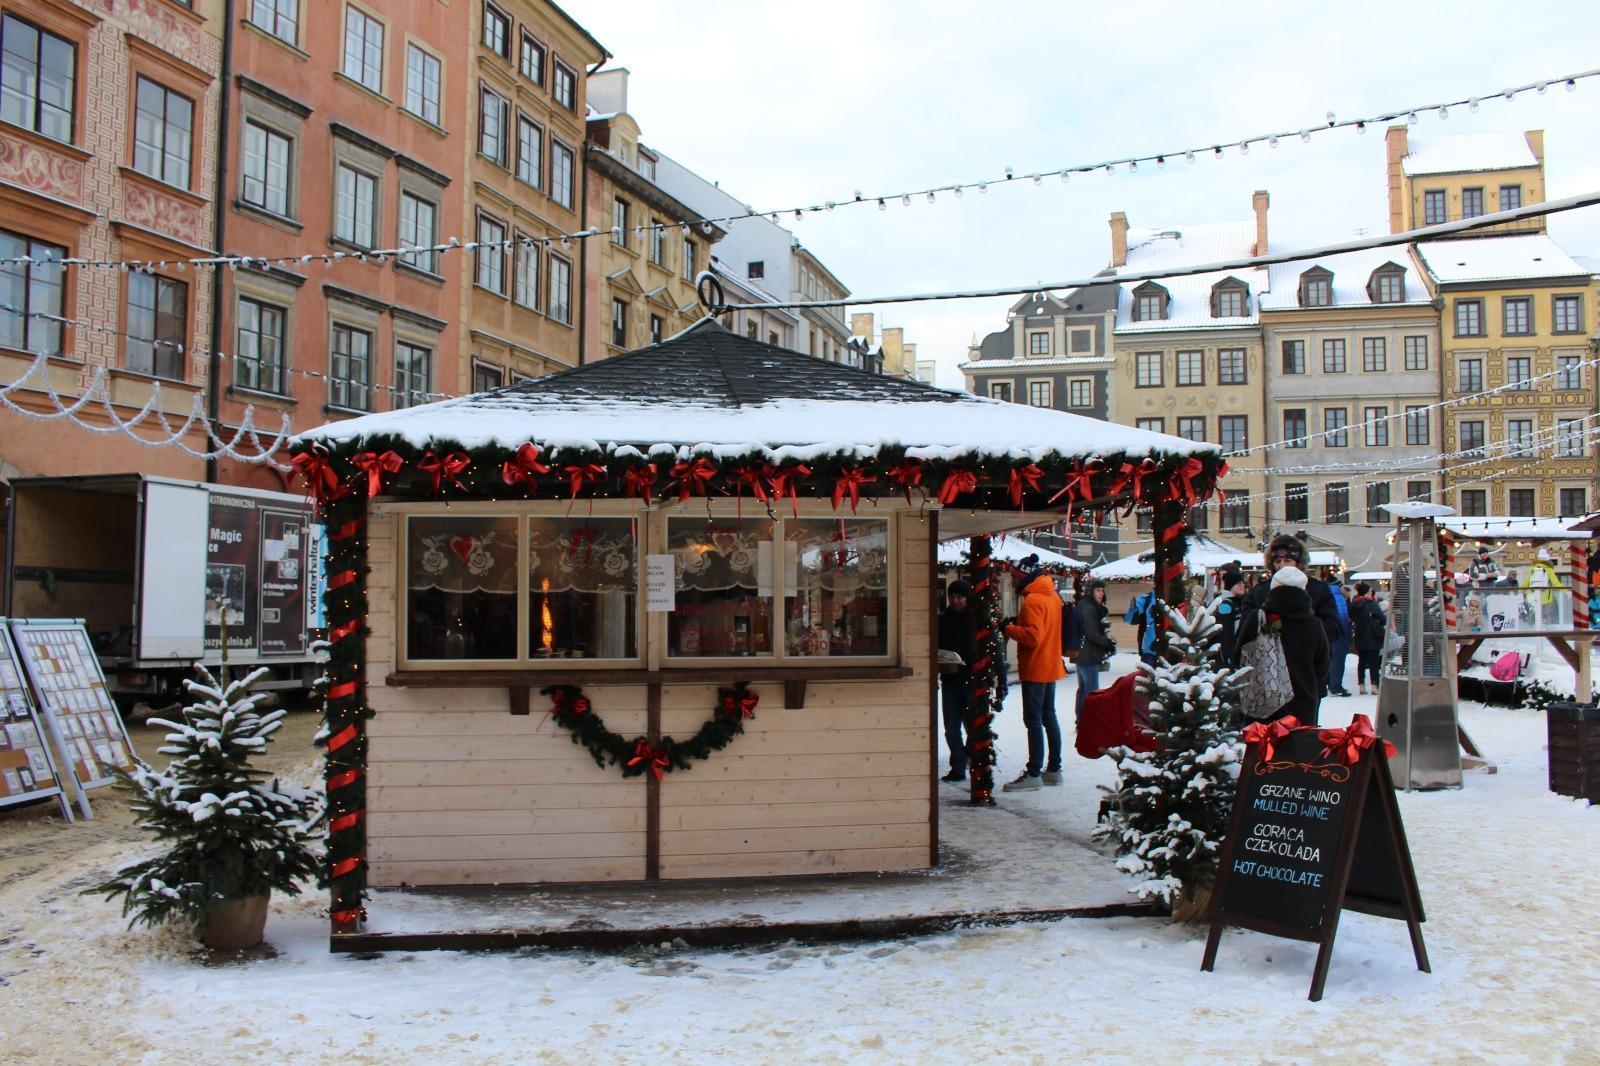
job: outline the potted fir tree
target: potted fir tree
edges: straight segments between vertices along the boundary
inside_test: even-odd
[[[120,787],[132,793],[136,822],[168,846],[162,854],[122,869],[110,880],[85,892],[121,898],[131,924],[155,925],[174,917],[186,918],[207,948],[237,950],[261,943],[270,891],[275,888],[291,896],[299,893],[303,881],[320,873],[313,828],[321,820],[321,800],[309,791],[263,780],[265,772],[250,768],[249,759],[262,751],[286,714],[282,709],[261,715],[255,708],[264,695],[247,692],[266,670],[262,668],[234,682],[221,682],[201,667],[203,682],[187,681],[184,686],[196,699],[182,711],[182,722],[152,719],[150,724],[170,729],[160,753],[174,757],[164,772],[138,761],[131,773],[118,773]]]

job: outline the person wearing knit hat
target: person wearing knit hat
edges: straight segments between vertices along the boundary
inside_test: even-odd
[[[1286,566],[1304,569],[1307,561],[1306,545],[1292,534],[1279,534],[1273,538],[1264,554],[1265,567],[1269,575]],[[1337,638],[1340,628],[1336,607],[1332,600],[1332,593],[1325,583],[1313,577],[1307,577],[1306,591],[1310,597],[1314,614],[1324,627],[1325,636],[1330,647]],[[1264,582],[1249,590],[1246,597],[1248,607],[1260,608],[1264,606],[1269,590],[1268,584]]]
[[[1223,663],[1235,662],[1239,625],[1244,610],[1245,579],[1241,570],[1231,564],[1218,573],[1218,598],[1213,602],[1212,611],[1222,629],[1221,639],[1219,645]]]
[[[970,605],[972,590],[967,582],[957,579],[947,587],[947,607],[938,617],[938,650],[960,660],[960,665],[941,673],[941,706],[945,739],[949,750],[949,769],[942,781],[958,783],[967,779],[968,763],[964,740],[964,731],[970,700],[971,667],[976,655],[976,620]]]
[[[1329,674],[1331,658],[1326,632],[1322,623],[1314,614],[1308,588],[1310,580],[1304,571],[1294,566],[1282,566],[1273,574],[1265,601],[1260,609],[1246,611],[1240,630],[1240,647],[1259,638],[1263,624],[1278,633],[1293,690],[1293,698],[1265,720],[1270,721],[1291,715],[1304,725],[1316,725],[1322,690]]]

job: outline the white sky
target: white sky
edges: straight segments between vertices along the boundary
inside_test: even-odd
[[[1482,92],[1600,66],[1600,22],[1592,3],[1340,3],[1120,4],[818,0],[803,4],[720,0],[568,0],[562,5],[631,71],[629,105],[645,140],[761,210],[999,176],[1008,165],[1022,173],[1316,124],[1329,110],[1348,118]],[[1284,140],[1278,148],[1116,174],[1022,183],[880,211],[868,204],[783,222],[858,296],[1030,284],[1090,275],[1107,263],[1110,212],[1123,209],[1135,228],[1246,219],[1255,188],[1272,192],[1271,243],[1341,239],[1387,228],[1383,136],[1378,128]],[[1547,194],[1555,198],[1600,187],[1600,78],[1536,95],[1422,116],[1413,134],[1545,128]],[[923,357],[939,359],[939,384],[957,388],[968,341],[1003,327],[1010,298],[878,307],[880,325],[903,326]],[[1600,207],[1553,219],[1550,230],[1570,254],[1600,256]]]

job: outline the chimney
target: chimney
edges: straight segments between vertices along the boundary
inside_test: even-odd
[[[1255,256],[1265,255],[1268,251],[1268,210],[1270,203],[1269,193],[1265,190],[1258,190],[1253,193],[1252,204],[1256,226],[1256,237],[1251,254]]]
[[[1391,234],[1401,232],[1411,227],[1408,209],[1409,201],[1402,164],[1408,153],[1408,127],[1405,123],[1388,127],[1385,134],[1390,225]]]
[[[1544,130],[1525,130],[1525,139],[1531,151],[1542,167],[1544,162]]]
[[[874,334],[874,313],[852,313],[850,317],[850,328],[853,336],[864,337],[870,342]]]
[[[1126,265],[1128,252],[1127,234],[1128,230],[1128,222],[1126,214],[1119,211],[1112,214],[1109,219],[1112,241],[1112,250],[1110,266],[1114,268],[1119,268]]]
[[[627,93],[629,74],[628,69],[618,67],[592,74],[587,77],[586,94],[587,103],[598,113],[607,115],[627,112]]]

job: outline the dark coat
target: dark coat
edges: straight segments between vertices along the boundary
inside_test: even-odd
[[[1092,663],[1102,662],[1111,655],[1115,648],[1106,620],[1109,612],[1106,606],[1094,600],[1093,595],[1089,593],[1074,605],[1083,639],[1083,644],[1079,654],[1080,659]]]
[[[1245,597],[1225,594],[1215,602],[1212,608],[1213,614],[1221,629],[1219,648],[1222,662],[1237,665],[1237,647],[1240,623],[1245,602]]]
[[[1379,651],[1383,650],[1384,640],[1381,629],[1387,623],[1384,613],[1372,596],[1357,596],[1350,605],[1351,622],[1354,634],[1353,645],[1358,652],[1369,651]],[[1372,628],[1369,621],[1374,616],[1380,631],[1374,636],[1368,634],[1368,630]]]
[[[1342,627],[1337,608],[1332,599],[1334,593],[1326,583],[1309,575],[1306,592],[1309,596],[1313,614],[1323,625],[1326,640],[1330,647],[1339,640]],[[1270,574],[1268,579],[1250,589],[1245,597],[1249,608],[1261,608],[1266,604],[1270,586]]]
[[[1321,620],[1313,614],[1311,600],[1306,591],[1284,586],[1270,590],[1263,605],[1270,621],[1274,614],[1282,624],[1281,641],[1294,693],[1293,699],[1272,718],[1294,715],[1302,724],[1316,724],[1322,688],[1330,672],[1331,656],[1327,634]],[[1260,612],[1248,609],[1241,623],[1239,642],[1241,646],[1255,639],[1259,632]]]
[[[976,619],[971,606],[959,611],[947,608],[940,613],[938,623],[938,648],[955,652],[961,656],[964,666],[957,671],[943,676],[965,680],[970,677],[970,666],[975,660]]]

